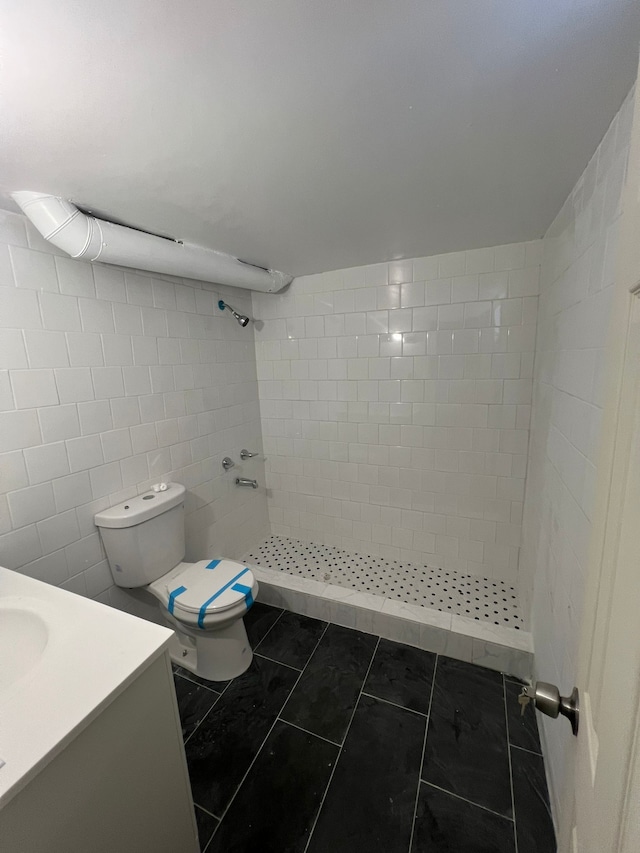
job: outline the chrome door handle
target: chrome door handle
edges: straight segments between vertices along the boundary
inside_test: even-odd
[[[240,457],[243,461],[244,460],[258,456],[257,452],[252,453],[245,449],[242,449],[240,453]]]
[[[544,682],[537,682],[532,686],[524,686],[520,700],[533,700],[536,709],[551,717],[556,718],[561,715],[569,719],[574,736],[578,734],[579,724],[579,691],[575,686],[569,697],[562,697],[556,685]]]

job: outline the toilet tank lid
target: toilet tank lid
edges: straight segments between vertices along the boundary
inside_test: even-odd
[[[165,491],[157,491],[151,490],[98,513],[94,517],[94,522],[98,527],[107,528],[125,528],[137,525],[173,508],[184,501],[186,490],[183,485],[176,483],[168,483]]]

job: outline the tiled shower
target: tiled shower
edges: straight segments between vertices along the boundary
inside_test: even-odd
[[[426,562],[449,569],[508,580],[516,580],[530,415],[541,241],[301,277],[285,295],[253,297],[255,315],[263,320],[255,334],[263,433],[268,464],[270,518],[274,533],[320,542],[395,560]]]

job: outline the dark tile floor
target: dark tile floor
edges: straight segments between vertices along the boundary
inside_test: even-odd
[[[529,705],[523,718],[516,699],[521,687],[502,674],[257,603],[244,620],[255,655],[248,672],[229,682],[203,682],[181,668],[176,670],[175,681],[202,850],[208,853],[550,853],[556,850],[535,713]]]

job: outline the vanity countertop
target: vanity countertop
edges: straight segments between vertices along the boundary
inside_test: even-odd
[[[173,634],[170,629],[138,618],[94,601],[0,567],[0,808],[18,792],[146,668],[165,651]]]

